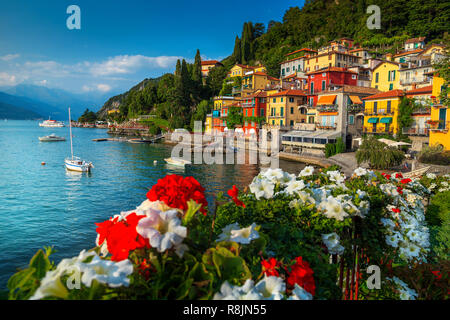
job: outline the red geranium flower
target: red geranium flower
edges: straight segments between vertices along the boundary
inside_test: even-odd
[[[440,271],[438,270],[434,271],[430,271],[436,276],[437,280],[441,280],[442,279],[442,275]]]
[[[395,213],[399,213],[402,211],[400,209],[396,208],[392,208],[392,211]]]
[[[263,260],[261,261],[262,269],[266,276],[279,276],[279,274],[277,270],[279,267],[279,263],[275,258],[271,258],[268,260]]]
[[[382,177],[383,176],[387,179],[389,180],[391,177],[391,175],[384,173],[382,173]]]
[[[117,217],[111,220],[106,221],[102,223],[97,223],[98,228],[96,230],[99,235],[99,237],[97,245],[102,245],[105,240],[108,250],[111,254],[111,261],[121,261],[127,259],[129,255],[129,252],[139,248],[151,248],[148,239],[145,239],[136,232],[136,227],[140,219],[144,218],[144,215],[138,215],[135,213],[131,213],[123,220],[119,221]]]
[[[397,186],[397,192],[402,195],[403,193],[402,189],[403,191],[403,188],[399,186],[398,188]]]
[[[239,191],[235,184],[232,188],[233,189],[228,190],[227,194],[230,196],[237,206],[241,206],[245,208],[247,206],[244,203],[237,198]]]
[[[305,290],[314,296],[315,294],[315,283],[313,275],[314,272],[306,261],[303,261],[302,257],[298,257],[295,259],[296,263],[290,267],[290,273],[287,269],[288,273],[287,283],[290,287],[294,287],[295,284],[297,284]]]
[[[400,182],[403,184],[404,184],[408,183],[412,181],[410,178],[404,178],[406,179],[402,179]]]
[[[398,178],[403,178],[402,174],[400,173],[396,173],[395,178],[400,179]]]
[[[180,209],[184,211],[188,209],[188,201],[192,199],[197,203],[202,205],[200,210],[205,216],[207,213],[207,203],[204,192],[205,190],[195,178],[191,177],[184,177],[174,174],[172,175],[168,175],[161,179],[151,188],[147,194],[147,198],[151,201],[162,201],[170,207]]]

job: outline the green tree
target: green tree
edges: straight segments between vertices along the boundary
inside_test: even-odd
[[[228,108],[227,123],[227,127],[230,129],[235,128],[237,124],[238,125],[242,125],[243,120],[242,109],[241,107],[237,107],[231,106]]]
[[[219,94],[221,89],[222,89],[224,79],[226,78],[227,72],[226,68],[222,66],[219,66],[212,68],[209,72],[206,82],[207,88],[208,86],[210,96],[215,96]]]
[[[388,169],[394,166],[400,165],[405,157],[403,152],[394,147],[389,147],[382,142],[377,140],[374,136],[370,136],[364,140],[356,153],[356,158],[359,165],[364,162],[368,162],[371,168],[380,169]]]
[[[97,120],[97,116],[95,112],[91,111],[87,108],[84,112],[80,118],[79,116],[78,122],[87,123],[92,123],[96,121]]]

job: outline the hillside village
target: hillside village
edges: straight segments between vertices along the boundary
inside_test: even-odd
[[[445,58],[445,46],[440,44],[427,44],[425,37],[406,39],[403,50],[395,54],[373,54],[350,38],[342,38],[331,42],[317,50],[304,48],[288,53],[280,64],[280,78],[270,77],[264,65],[234,65],[228,73],[225,81],[232,86],[231,94],[213,97],[214,105],[212,112],[206,116],[205,131],[211,134],[233,130],[237,133],[247,136],[257,135],[259,130],[276,128],[281,131],[283,148],[290,152],[323,155],[326,143],[335,143],[339,136],[345,141],[347,149],[357,148],[363,135],[387,135],[392,136],[407,135],[411,141],[413,150],[420,151],[423,146],[441,144],[445,150],[450,150],[450,134],[448,129],[450,122],[448,107],[440,103],[439,97],[445,81],[433,70],[433,64]],[[399,120],[402,98],[410,98],[416,106],[412,114],[412,125],[403,128]],[[202,76],[207,77],[211,69],[222,64],[218,61],[202,61]],[[242,115],[242,123],[234,123],[232,116],[237,113]]]

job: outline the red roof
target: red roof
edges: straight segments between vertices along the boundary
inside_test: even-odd
[[[219,61],[215,60],[203,60],[205,61],[201,61],[201,65],[209,65],[222,64]]]
[[[396,89],[398,90],[393,90],[369,96],[362,99],[363,100],[373,100],[386,98],[397,97],[403,97],[405,94],[406,93],[402,90],[400,90]]]
[[[430,86],[427,86],[420,88],[413,89],[406,92],[406,95],[414,95],[427,94],[431,94],[432,92],[432,85],[428,85]]]
[[[412,43],[421,42],[425,40],[425,37],[421,37],[417,38],[412,38],[405,41],[405,43]]]
[[[398,57],[400,56],[412,54],[417,53],[419,53],[425,50],[423,49],[416,49],[414,50],[401,52],[397,54],[394,55],[394,57]]]
[[[285,55],[287,56],[300,52],[304,51],[309,52],[316,52],[318,51],[311,49],[307,48],[304,48],[297,50],[289,53]]]
[[[316,74],[326,72],[343,72],[357,74],[359,73],[352,71],[345,69],[347,68],[339,67],[326,67],[328,68],[321,69],[307,73],[308,75],[312,74]]]
[[[285,96],[306,96],[306,94],[304,91],[300,90],[293,90],[290,89],[286,90],[270,95],[270,97]]]

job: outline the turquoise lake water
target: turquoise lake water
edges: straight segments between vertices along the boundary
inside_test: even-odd
[[[93,129],[73,128],[75,155],[93,162],[95,167],[91,174],[72,173],[65,170],[64,159],[70,155],[69,128],[40,128],[37,121],[0,121],[0,289],[5,289],[8,278],[19,268],[25,267],[34,253],[44,246],[53,245],[58,252],[52,256],[56,263],[66,257],[77,255],[82,249],[95,247],[95,222],[101,222],[122,211],[133,209],[146,199],[146,193],[157,180],[168,174],[174,173],[185,176],[193,176],[205,187],[208,203],[212,205],[214,197],[219,191],[227,191],[234,183],[241,189],[249,184],[260,169],[257,165],[195,165],[180,169],[166,165],[163,159],[170,156],[172,146],[160,144],[133,144],[125,142],[93,142],[92,139],[109,137],[105,129]],[[280,161],[280,167],[291,173],[297,173],[305,166],[300,163]],[[38,137],[52,134],[66,137],[66,142],[39,142]],[[153,164],[154,160],[158,161],[157,165]]]

